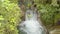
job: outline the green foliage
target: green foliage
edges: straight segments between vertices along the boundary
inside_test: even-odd
[[[47,5],[49,4],[45,5],[41,5],[40,3],[39,10],[41,14],[41,16],[43,20],[45,25],[48,25],[53,23],[53,19],[51,19],[55,17],[53,17],[54,13],[55,9],[56,11],[56,7],[54,10],[54,7]]]
[[[18,0],[8,0],[13,3],[18,3]]]
[[[20,9],[17,4],[17,3],[12,2],[11,4],[11,2],[12,0],[11,1],[7,0],[2,0],[4,1],[0,0],[0,34],[18,34],[17,25],[18,27],[18,25],[21,20],[20,16],[21,18],[21,16],[20,12],[21,14]]]
[[[60,6],[57,4],[57,0],[52,0],[52,1],[51,5],[56,6]]]
[[[35,3],[40,4],[46,4],[47,0],[34,0]]]
[[[17,27],[19,23],[21,21],[21,17],[20,19],[21,16],[21,13],[19,8],[17,4],[18,2],[18,0],[0,0],[0,34],[18,34],[19,30],[18,32]],[[57,22],[60,18],[60,9],[58,3],[57,5],[57,0],[52,0],[51,4],[47,4],[46,1],[48,0],[34,0],[35,3],[34,4],[36,3],[38,11],[41,13],[41,18],[43,22],[46,26],[50,26],[56,24]],[[25,3],[25,0],[24,1],[25,6],[29,7],[32,6],[32,5],[31,1],[33,0],[30,1],[30,0],[27,2],[27,0],[26,1]],[[32,15],[28,15],[29,19],[31,16]]]
[[[52,0],[52,3],[50,4],[46,4],[39,2],[39,0],[34,1],[36,2],[38,11],[41,13],[41,18],[43,22],[46,26],[51,26],[57,23],[58,19],[60,19],[60,15],[59,17],[60,13],[59,6],[57,3],[57,0]],[[43,0],[41,1],[45,2]]]

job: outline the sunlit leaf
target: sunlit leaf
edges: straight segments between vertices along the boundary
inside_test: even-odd
[[[1,14],[0,19],[0,20],[4,20],[3,16]]]

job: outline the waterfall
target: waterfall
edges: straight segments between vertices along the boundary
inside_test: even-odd
[[[20,34],[45,34],[44,28],[42,26],[38,21],[37,19],[37,15],[36,11],[31,10],[27,10],[25,16],[25,21],[23,21],[20,25]]]

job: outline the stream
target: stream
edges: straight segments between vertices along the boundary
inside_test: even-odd
[[[22,21],[21,25],[20,23],[20,29],[19,27],[20,33],[21,34],[46,34],[46,32],[45,32],[43,27],[40,23],[40,21],[39,23],[37,19],[37,15],[36,11],[30,10],[30,9],[26,11],[25,17],[25,21]]]

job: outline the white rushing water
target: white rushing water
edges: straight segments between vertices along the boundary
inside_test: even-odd
[[[25,17],[25,21],[20,24],[20,29],[22,32],[20,34],[45,34],[44,29],[41,25],[37,20],[37,15],[36,11],[31,10],[27,10],[26,13]],[[24,32],[25,32],[26,33],[24,33]]]

